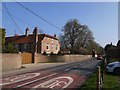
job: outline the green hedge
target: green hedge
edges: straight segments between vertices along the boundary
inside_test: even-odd
[[[112,47],[108,49],[106,57],[108,62],[110,62],[114,60],[115,61],[116,60],[120,60],[120,48],[114,47]]]

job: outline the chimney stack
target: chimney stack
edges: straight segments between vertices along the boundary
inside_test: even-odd
[[[32,51],[32,63],[36,62],[35,61],[35,54],[37,53],[37,49],[38,45],[37,47],[38,43],[37,45],[38,39],[38,30],[36,26],[35,29],[33,31],[33,38]]]
[[[54,37],[56,37],[56,34],[54,34]]]
[[[38,30],[36,26],[33,32],[33,36],[34,42],[33,42],[35,45],[34,49],[35,47],[35,53],[37,51],[37,47],[38,37]]]
[[[28,36],[29,28],[27,27],[26,29],[25,36]]]
[[[33,34],[37,35],[38,34],[38,30],[36,26],[33,32]]]

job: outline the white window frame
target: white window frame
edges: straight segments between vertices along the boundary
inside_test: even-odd
[[[56,50],[58,50],[58,45],[56,45]]]

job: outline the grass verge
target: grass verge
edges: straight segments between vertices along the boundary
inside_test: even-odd
[[[104,73],[103,77],[104,75],[102,86],[103,90],[104,89],[119,90],[120,88],[120,76],[117,76],[113,74],[109,73]],[[84,84],[83,82],[83,84],[80,88],[83,90],[83,89],[87,90],[85,89],[89,90],[92,89],[96,89],[97,85],[96,86],[97,80],[97,71],[95,71],[94,73],[93,71],[93,75],[92,73],[88,78],[88,80],[87,78]],[[103,61],[100,65],[101,69],[102,72],[104,69],[104,64]]]

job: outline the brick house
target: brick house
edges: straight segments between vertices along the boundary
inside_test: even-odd
[[[49,53],[53,52],[51,53],[57,54],[59,52],[60,48],[60,46],[58,38],[57,39],[56,35],[53,36],[45,34],[38,34],[38,32],[37,28],[34,29],[33,34],[28,34],[29,29],[27,27],[25,35],[17,35],[9,37],[6,37],[5,40],[5,45],[7,45],[7,44],[12,42],[15,43],[16,46],[19,50],[19,52],[28,52],[33,53],[31,52],[41,53],[45,52],[49,54]]]

